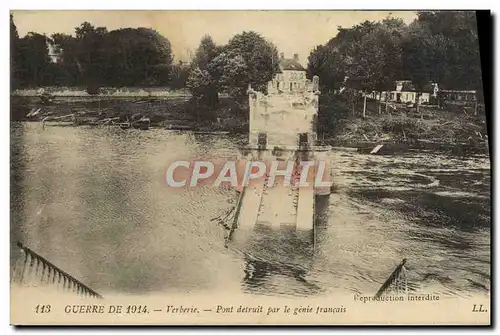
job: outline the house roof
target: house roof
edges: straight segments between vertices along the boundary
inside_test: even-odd
[[[301,71],[305,71],[305,69],[297,60],[293,59],[281,59],[280,62],[280,69],[283,70],[290,70]]]
[[[422,89],[423,92],[432,92],[434,91],[434,87],[432,83],[428,82],[430,83],[425,84]]]
[[[398,81],[397,83],[396,81],[396,86],[402,85],[401,86],[401,91],[406,92],[414,92],[418,91],[414,84],[410,81]],[[433,92],[434,88],[431,82],[424,84],[421,90],[423,92]]]
[[[401,91],[414,91],[416,90],[412,82],[406,81],[405,81],[401,83],[402,89],[401,87]]]

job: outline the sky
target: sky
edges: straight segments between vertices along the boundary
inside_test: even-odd
[[[74,34],[74,29],[86,20],[95,26],[105,26],[109,30],[129,27],[133,28],[140,27],[153,28],[170,40],[175,60],[188,60],[190,52],[195,52],[202,37],[206,34],[210,34],[217,44],[225,44],[232,36],[243,31],[253,30],[261,34],[276,44],[280,52],[284,53],[286,58],[292,58],[294,53],[298,53],[300,62],[305,66],[310,52],[315,46],[323,44],[336,35],[338,26],[349,27],[366,20],[380,20],[389,16],[402,18],[406,23],[411,23],[416,17],[416,12],[408,11],[254,11],[108,11],[99,10],[62,11],[38,10],[34,11],[12,11],[18,31],[21,37],[31,31],[49,35],[56,32],[70,34]]]

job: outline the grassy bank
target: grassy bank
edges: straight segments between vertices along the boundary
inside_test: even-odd
[[[365,144],[396,143],[414,146],[424,143],[444,145],[484,145],[487,140],[487,129],[484,113],[480,109],[477,116],[473,107],[460,107],[456,106],[443,109],[429,106],[421,106],[417,112],[416,107],[396,106],[391,106],[387,108],[383,104],[379,110],[377,101],[369,101],[367,105],[366,117],[362,118],[363,100],[353,104],[338,98],[324,97],[320,100],[319,121],[319,135],[325,142],[336,145],[361,146]]]
[[[243,132],[247,131],[248,125],[248,106],[227,98],[222,98],[217,106],[211,107],[197,104],[188,97],[170,97],[166,99],[162,97],[156,97],[144,99],[139,97],[126,98],[120,97],[115,97],[103,99],[95,99],[76,97],[64,97],[56,98],[52,103],[44,104],[38,97],[20,96],[11,96],[11,121],[18,121],[39,122],[48,117],[56,118],[62,116],[75,115],[77,125],[110,125],[143,118],[150,118],[151,126],[170,129],[205,131],[220,131]],[[29,113],[34,111],[38,111],[33,116]],[[67,120],[73,120],[70,116]]]
[[[179,89],[175,90],[165,87],[125,87],[119,88],[105,87],[99,88],[99,94],[93,95],[88,94],[85,87],[44,87],[42,88],[27,88],[15,90],[11,94],[12,96],[31,97],[36,97],[43,93],[47,93],[55,96],[56,97],[90,97],[94,96],[101,97],[126,97],[130,98],[137,97],[179,97],[190,96],[188,89]]]
[[[465,108],[459,107],[444,109],[422,105],[418,114],[414,108],[395,106],[379,109],[376,101],[368,101],[366,117],[362,117],[363,100],[359,101],[354,105],[340,99],[321,95],[318,120],[318,133],[320,140],[329,145],[371,149],[377,144],[385,144],[393,150],[416,148],[439,149],[453,147],[468,147],[487,148],[487,131],[484,113],[480,110],[475,114],[474,108]],[[196,104],[187,96],[153,96],[149,95],[145,98],[135,94],[141,90],[136,88],[130,91],[117,91],[116,96],[60,96],[48,104],[44,104],[38,96],[16,95],[11,96],[11,121],[40,121],[49,116],[55,117],[67,115],[76,115],[78,125],[94,125],[115,124],[144,117],[151,119],[151,126],[171,129],[216,132],[224,131],[236,133],[246,133],[248,129],[248,102],[241,103],[229,98],[221,98],[219,104],[212,107]],[[40,109],[34,116],[29,116],[30,112]],[[124,92],[128,92],[131,96],[118,96]]]

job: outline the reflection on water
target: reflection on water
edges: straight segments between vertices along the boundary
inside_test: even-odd
[[[317,293],[321,290],[314,282],[308,280],[308,273],[312,270],[314,259],[314,253],[312,237],[312,232],[302,231],[297,231],[293,228],[284,226],[279,229],[273,229],[270,224],[257,224],[253,231],[248,234],[252,235],[239,246],[237,240],[232,246],[232,250],[243,250],[245,262],[245,276],[243,280],[243,285],[246,292],[265,294],[281,294],[308,295]],[[237,231],[237,235],[243,232]]]
[[[14,243],[17,239],[99,292],[150,293],[172,291],[220,290],[255,294],[303,296],[336,292],[374,293],[402,258],[408,258],[408,273],[413,289],[445,294],[467,294],[490,291],[490,170],[488,157],[455,157],[434,153],[412,153],[402,156],[375,156],[336,151],[330,153],[336,190],[329,198],[319,198],[316,204],[318,211],[314,246],[311,232],[297,232],[283,228],[277,231],[259,225],[251,232],[237,232],[244,242],[224,247],[224,231],[210,219],[229,209],[235,196],[232,190],[216,189],[208,186],[177,190],[166,187],[163,182],[166,167],[174,160],[198,157],[236,158],[239,140],[229,137],[169,132],[164,130],[138,131],[109,128],[53,127],[43,130],[39,124],[17,123],[12,126],[12,214],[11,235]]]

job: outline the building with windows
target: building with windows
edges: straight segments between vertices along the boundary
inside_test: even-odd
[[[408,103],[415,104],[419,98],[419,104],[428,104],[432,103],[436,101],[438,88],[436,83],[430,83],[424,87],[421,91],[418,91],[410,80],[401,80],[395,82],[394,90],[382,92],[380,99],[382,101],[386,101],[398,103]],[[379,100],[379,92],[374,92],[370,95],[374,99]]]
[[[281,53],[279,63],[280,71],[268,85],[268,94],[279,93],[298,93],[305,92],[311,84],[310,80],[307,80],[305,68],[300,63],[298,54],[294,54],[293,59],[287,59],[284,57],[284,53]]]
[[[438,95],[438,100],[440,105],[452,104],[453,105],[472,105],[477,103],[477,92],[474,90],[439,90]]]
[[[385,101],[387,98],[389,102],[404,103],[410,103],[415,104],[417,101],[417,97],[419,97],[419,104],[436,104],[442,106],[447,104],[462,105],[474,105],[477,101],[477,92],[474,90],[451,90],[440,88],[437,83],[433,83],[431,82],[424,86],[420,92],[416,90],[412,82],[408,80],[403,80],[395,82],[395,90],[392,91],[382,92],[381,101]],[[371,94],[373,98],[378,100],[378,93],[375,92]]]

